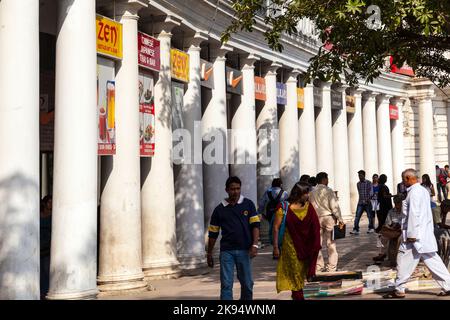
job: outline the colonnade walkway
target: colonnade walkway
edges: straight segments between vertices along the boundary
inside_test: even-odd
[[[125,300],[169,299],[174,300],[218,300],[220,293],[220,276],[218,259],[215,259],[215,266],[208,274],[195,276],[183,277],[176,279],[153,280],[149,291],[135,293],[101,296],[97,299],[104,300],[116,299]],[[358,271],[367,272],[369,266],[373,266],[372,258],[378,254],[378,249],[376,245],[377,234],[367,234],[367,219],[363,217],[360,224],[360,236],[349,235],[352,225],[347,222],[347,238],[337,240],[337,245],[339,256],[338,271]],[[275,285],[276,269],[276,261],[272,259],[272,246],[267,246],[260,250],[258,255],[253,261],[254,293],[254,299],[261,300],[273,299],[278,300],[291,300],[290,292],[282,292],[277,294]],[[435,297],[440,290],[434,285],[426,288],[422,287],[413,288],[407,295],[407,299],[429,299],[450,300],[450,297]],[[329,297],[311,298],[309,299],[350,299],[354,300],[367,299],[381,299],[382,293],[366,293],[365,287],[362,295],[353,295]],[[240,289],[239,281],[235,278],[233,294],[235,299],[239,299]],[[379,267],[382,272],[391,269],[387,260]]]

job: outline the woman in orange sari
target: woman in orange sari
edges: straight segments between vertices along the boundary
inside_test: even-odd
[[[287,212],[282,211],[283,204],[278,205],[276,212],[273,229],[273,256],[279,258],[277,268],[276,285],[278,293],[282,291],[291,290],[293,300],[304,300],[303,289],[305,280],[315,276],[316,265],[318,254],[321,248],[320,239],[320,226],[317,214],[312,205],[310,205],[308,196],[310,187],[307,183],[296,183],[293,188],[287,201]],[[284,214],[286,214],[286,230],[283,235],[282,246],[280,251],[278,240],[279,231],[283,220]]]

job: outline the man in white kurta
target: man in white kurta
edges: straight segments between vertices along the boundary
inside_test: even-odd
[[[408,191],[406,199],[403,201],[402,212],[402,240],[397,257],[397,275],[395,283],[395,291],[383,297],[388,298],[401,298],[405,296],[405,285],[408,280],[414,271],[420,260],[423,260],[425,264],[431,272],[433,277],[444,290],[438,295],[450,295],[450,274],[443,262],[437,253],[438,248],[434,234],[434,228],[429,193],[425,188],[419,184],[416,171],[411,168],[403,172],[402,177]]]

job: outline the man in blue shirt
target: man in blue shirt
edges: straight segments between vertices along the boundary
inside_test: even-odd
[[[228,198],[224,199],[215,209],[211,217],[209,228],[209,236],[207,252],[207,260],[208,266],[212,268],[214,264],[212,252],[220,230],[221,230],[222,236],[220,243],[220,258],[221,300],[232,300],[233,296],[232,292],[234,279],[234,266],[236,265],[237,273],[237,277],[241,285],[241,300],[252,300],[253,296],[253,283],[250,259],[256,256],[258,247],[260,220],[255,207],[254,203],[250,200],[241,196],[241,180],[237,177],[229,177],[226,182],[226,191],[228,194]]]

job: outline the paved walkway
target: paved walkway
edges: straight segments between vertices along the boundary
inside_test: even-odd
[[[201,300],[206,299],[215,300],[219,298],[220,290],[219,266],[216,264],[207,275],[183,277],[177,279],[155,280],[151,282],[154,290],[137,293],[116,295],[99,297],[99,299],[130,299],[134,300],[157,299],[184,299]],[[376,256],[378,252],[376,245],[377,234],[367,234],[367,220],[361,220],[360,236],[353,236],[348,234],[351,229],[351,224],[347,224],[347,238],[336,241],[339,255],[338,270],[357,271],[368,272],[368,266],[373,265],[372,257]],[[272,259],[272,247],[268,246],[260,250],[258,256],[253,260],[254,292],[254,299],[273,299],[290,300],[290,292],[284,292],[277,294],[275,289],[276,261]],[[407,299],[437,299],[436,294],[440,291],[437,289],[422,291],[413,291],[407,295]],[[381,299],[380,294],[371,294],[323,298],[316,299]],[[234,289],[234,298],[239,300],[240,286],[236,278]],[[380,266],[381,270],[389,270],[388,262]],[[438,299],[450,299],[450,296]]]

